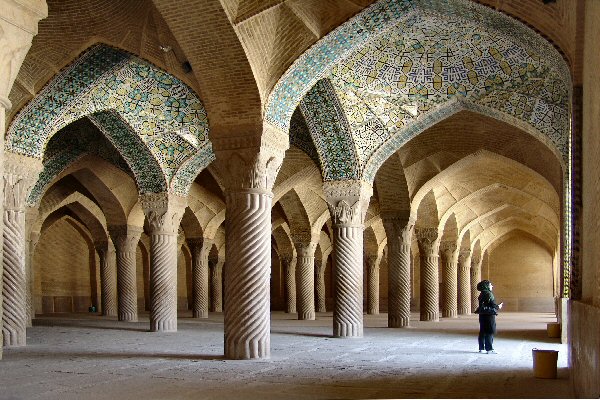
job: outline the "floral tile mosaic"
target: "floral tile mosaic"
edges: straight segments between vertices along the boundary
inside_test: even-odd
[[[131,168],[139,182],[143,182],[142,191],[165,187],[164,180],[170,184],[180,167],[192,158],[196,160],[193,164],[201,169],[207,166],[199,163],[198,158],[210,163],[214,157],[207,156],[207,152],[213,153],[208,138],[208,123],[206,113],[199,99],[191,89],[178,79],[134,56],[105,45],[95,45],[70,66],[54,78],[31,103],[21,110],[9,127],[6,142],[7,150],[25,155],[42,158],[48,140],[59,130],[84,116],[95,115],[104,120],[103,129],[122,129],[114,135],[124,141],[122,132],[134,133],[149,150],[163,172],[163,178],[155,173],[142,177],[148,171],[135,166]],[[110,123],[107,116],[115,114],[98,114],[107,111],[116,113],[122,123]],[[134,154],[138,148],[121,150]]]

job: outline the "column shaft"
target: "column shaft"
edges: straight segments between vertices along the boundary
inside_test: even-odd
[[[227,193],[227,212],[226,247],[227,270],[225,274],[225,357],[235,359],[269,358],[270,354],[270,286],[269,280],[271,263],[271,247],[270,238],[272,193],[258,190],[248,190]]]
[[[285,257],[282,259],[285,276],[286,313],[297,313],[296,304],[296,281],[295,277],[296,269],[296,259],[289,257]]]
[[[442,316],[448,318],[456,318],[458,313],[457,286],[457,260],[458,256],[456,243],[452,241],[450,242],[442,242],[440,248],[440,253],[442,260],[443,286],[442,307]]]
[[[177,331],[177,235],[173,233],[153,233],[150,235],[151,245],[151,255],[150,281],[151,299],[150,328],[151,332],[173,332]]]
[[[327,257],[324,257],[320,264],[317,267],[315,276],[316,282],[316,312],[326,312],[326,301],[325,274],[326,263]]]
[[[26,291],[24,234],[25,230],[25,215],[23,211],[4,208],[4,215],[3,247],[4,251],[3,265],[4,269],[2,293],[4,305],[3,322],[3,346],[24,346],[26,342]]]
[[[99,257],[101,288],[101,299],[102,315],[107,316],[117,316],[116,290],[116,272],[114,269],[112,264],[109,259],[108,244],[104,244],[96,247]]]
[[[297,296],[296,305],[299,320],[315,320],[314,283],[314,252],[316,248],[316,243],[306,242],[295,242],[297,254],[296,271],[296,278]]]
[[[193,292],[193,318],[208,318],[209,306],[209,273],[208,256],[214,241],[206,238],[189,240],[192,253],[192,270]]]
[[[477,289],[477,285],[481,280],[481,257],[471,257],[470,274],[470,283],[471,305],[473,311],[478,307],[478,299],[479,293]]]
[[[210,265],[210,297],[211,295],[210,310],[212,312],[222,312],[222,263],[218,262],[215,262]]]
[[[420,313],[420,321],[439,321],[439,278],[438,274],[439,252],[439,244],[437,228],[424,228],[417,230],[417,235],[420,253],[420,296],[421,300]]]
[[[117,227],[109,227],[116,251],[117,273],[118,320],[125,321],[136,322],[138,318],[137,291],[137,278],[136,263],[137,247],[143,228],[123,226]]]
[[[464,248],[460,250],[458,261],[458,315],[467,315],[471,313],[471,300],[472,296],[471,289],[470,269],[471,259],[471,253],[469,248]]]
[[[379,299],[380,295],[379,290],[379,261],[377,256],[367,256],[367,269],[368,273],[367,280],[368,285],[367,290],[367,314],[378,315],[379,313]]]

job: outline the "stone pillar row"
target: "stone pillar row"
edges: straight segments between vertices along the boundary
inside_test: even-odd
[[[420,303],[420,321],[439,321],[439,300],[438,271],[439,249],[439,234],[437,228],[427,227],[423,228],[417,228],[415,231],[417,237],[420,255]]]
[[[471,313],[471,296],[472,298],[471,287],[470,269],[471,259],[471,252],[469,247],[460,248],[458,259],[458,314],[463,315],[467,315]]]
[[[282,261],[285,277],[285,289],[286,297],[285,301],[286,307],[286,313],[297,313],[296,302],[296,280],[295,276],[296,264],[296,259],[288,256],[287,257],[283,257]]]
[[[193,304],[193,318],[208,318],[209,306],[209,266],[208,257],[213,244],[213,240],[206,238],[194,238],[188,240],[192,256],[192,270]]]
[[[315,270],[316,288],[316,300],[315,298],[316,306],[316,312],[326,312],[326,298],[325,277],[325,273],[327,258],[327,256],[324,256],[323,259],[318,261],[315,265],[316,271]]]
[[[222,280],[223,262],[218,260],[209,262],[211,278],[210,279],[210,297],[211,295],[210,310],[212,312],[223,312],[222,291]]]
[[[481,280],[481,265],[482,259],[480,255],[474,255],[471,257],[470,274],[470,278],[471,306],[474,311],[478,306],[478,297],[479,293],[477,289],[477,285]]]

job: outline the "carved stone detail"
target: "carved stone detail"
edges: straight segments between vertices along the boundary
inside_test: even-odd
[[[442,316],[448,318],[453,318],[457,317],[458,310],[457,307],[457,271],[458,247],[455,241],[442,241],[440,244],[440,253],[442,261],[443,286],[442,307]]]
[[[363,225],[370,198],[373,192],[371,185],[365,182],[351,180],[353,181],[338,181],[324,182],[323,187],[325,197],[331,216],[333,222],[338,225],[361,226]]]
[[[477,285],[481,280],[481,264],[482,260],[481,256],[471,256],[470,280],[470,284],[471,302],[472,311],[476,309],[478,305],[478,294]]]
[[[271,240],[271,218],[272,194],[249,191],[228,191],[226,195],[227,216],[226,223],[226,258],[227,262],[224,273],[225,285],[224,307],[225,357],[232,359],[245,359],[266,358],[270,357],[270,304]]]
[[[315,302],[316,312],[326,312],[326,299],[325,276],[324,278],[325,272],[327,259],[325,258],[322,260],[318,260],[315,264],[316,269],[315,274],[316,297]]]
[[[143,229],[141,227],[129,226],[110,226],[109,231],[116,250],[117,272],[118,317],[119,321],[137,322],[138,318],[137,305],[137,284],[136,261],[137,246]]]
[[[101,303],[102,315],[107,316],[117,316],[116,288],[116,272],[113,264],[109,259],[112,255],[112,251],[109,255],[109,246],[107,242],[100,242],[94,244],[99,257],[101,288]]]
[[[192,270],[193,292],[193,318],[208,318],[209,306],[209,263],[208,256],[213,244],[213,240],[206,238],[198,238],[188,240],[192,254]]]
[[[285,280],[286,308],[286,313],[297,313],[296,302],[296,280],[295,276],[296,266],[296,259],[291,257],[282,257],[282,264],[285,276]]]
[[[472,299],[471,288],[470,270],[471,260],[471,252],[470,248],[466,247],[460,249],[458,257],[458,315],[467,315],[471,313],[471,297]]]
[[[211,276],[210,281],[211,288],[210,293],[211,296],[210,311],[215,312],[223,312],[223,304],[222,281],[223,261],[216,261],[218,262],[211,263],[209,262]]]
[[[367,269],[367,280],[368,284],[367,289],[367,313],[373,315],[379,315],[379,264],[380,258],[376,255],[371,255],[366,257]]]
[[[418,228],[414,230],[417,237],[420,254],[420,295],[421,299],[420,316],[420,321],[439,321],[439,294],[438,277],[439,245],[439,237],[438,228]]]
[[[177,235],[182,217],[186,207],[187,199],[182,197],[167,193],[147,193],[140,196],[141,203],[152,233],[160,234],[161,233]]]
[[[316,243],[310,241],[310,235],[308,235],[309,242],[301,242],[297,240],[306,240],[306,235],[292,235],[297,254],[296,269],[296,290],[297,296],[296,305],[299,320],[315,320],[314,283],[314,253],[316,249]]]
[[[408,211],[405,215],[385,216],[383,223],[388,239],[388,326],[392,328],[400,328],[410,326],[411,272],[411,243],[415,222],[409,218]]]

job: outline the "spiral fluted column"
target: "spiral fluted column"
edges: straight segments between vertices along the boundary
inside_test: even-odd
[[[35,283],[35,279],[33,267],[33,256],[40,236],[39,232],[31,232],[29,235],[29,239],[26,245],[27,251],[26,271],[27,287],[27,327],[31,327],[33,318],[35,317],[35,304],[34,299]],[[26,217],[26,226],[27,224],[27,215]]]
[[[472,296],[471,289],[470,269],[471,263],[471,251],[469,247],[460,248],[458,259],[458,315],[467,315],[471,313],[471,300]]]
[[[471,300],[471,304],[472,310],[476,309],[478,305],[478,298],[479,292],[477,289],[477,285],[481,280],[481,263],[482,259],[480,255],[474,255],[471,257],[470,276],[470,284]]]
[[[211,299],[210,304],[210,312],[223,312],[222,295],[222,271],[223,263],[217,260],[212,262],[209,259],[210,277],[210,295]]]
[[[372,191],[371,185],[361,181],[336,181],[332,182],[325,182],[323,187],[325,196],[333,223],[333,242],[335,270],[335,306],[333,320],[333,336],[342,338],[363,336],[363,267],[362,263],[364,219]]]
[[[37,34],[37,25],[39,20],[45,18],[48,13],[46,2],[35,2],[25,5],[19,1],[5,1],[2,5],[2,18],[0,18],[0,29],[3,44],[0,48],[0,167],[0,173],[11,170],[9,157],[11,153],[5,152],[4,140],[6,129],[5,116],[12,106],[8,97],[20,67],[31,45],[32,38]],[[6,307],[0,299],[0,336],[3,336],[4,328],[4,322],[3,311]],[[4,287],[3,281],[4,264],[2,252],[0,252],[0,282]],[[5,203],[0,203],[0,212],[4,215]],[[2,349],[0,345],[0,360],[2,357]],[[5,154],[9,155],[5,161]],[[36,170],[35,175],[40,171]],[[0,341],[5,342],[5,338]],[[6,202],[6,193],[4,198]]]
[[[100,280],[101,290],[101,305],[102,315],[107,316],[117,316],[116,286],[116,271],[113,264],[110,259],[112,256],[112,250],[109,255],[109,246],[108,242],[98,242],[94,244],[99,257]]]
[[[285,276],[285,289],[286,300],[285,298],[286,306],[286,313],[297,313],[296,304],[296,281],[295,277],[296,269],[296,259],[288,256],[281,259]]]
[[[116,250],[117,278],[118,316],[119,321],[137,322],[138,318],[136,258],[137,248],[140,237],[143,230],[141,227],[129,226],[111,226],[109,231]]]
[[[373,315],[379,315],[379,266],[380,258],[376,255],[370,255],[366,257],[367,269],[367,313]]]
[[[315,273],[315,277],[316,297],[315,301],[316,305],[316,312],[326,312],[326,298],[325,277],[325,273],[327,258],[325,255],[322,260],[315,265],[316,270]]]
[[[439,252],[438,228],[418,228],[414,231],[417,237],[420,255],[420,321],[439,321],[439,278],[438,274]]]
[[[213,240],[206,238],[197,238],[187,240],[192,253],[192,271],[193,293],[193,318],[208,318],[209,306],[209,271],[208,258],[210,250],[213,244]]]
[[[410,327],[411,274],[411,244],[414,228],[414,220],[410,219],[410,213],[407,211],[403,212],[394,212],[383,214],[383,222],[388,241],[388,327],[394,328]]]
[[[270,284],[271,262],[271,221],[272,189],[286,150],[289,146],[289,138],[288,134],[271,125],[265,124],[261,132],[252,132],[236,137],[225,137],[213,140],[213,150],[216,156],[216,164],[225,172],[223,176],[226,189],[226,239],[224,277],[224,337],[225,357],[233,359],[270,358]]]
[[[292,234],[292,239],[295,245],[297,257],[296,266],[296,306],[299,320],[315,320],[314,284],[314,253],[316,249],[316,243],[310,241],[310,234]]]
[[[269,280],[271,255],[270,232],[271,223],[270,216],[272,197],[271,193],[239,192],[227,194],[227,214],[226,243],[227,272],[225,276],[225,357],[235,359],[266,358],[270,356],[270,313],[269,301],[270,289]]]
[[[37,178],[38,172],[42,169],[40,160],[30,158],[7,152],[4,160],[3,187],[4,191],[3,234],[3,266],[2,291],[4,310],[2,317],[3,325],[2,329],[4,346],[24,346],[26,342],[27,310],[27,284],[25,256],[26,248],[25,204],[30,191]]]
[[[458,247],[455,241],[443,241],[440,245],[440,253],[442,264],[442,282],[443,288],[442,305],[442,316],[448,318],[453,318],[457,317],[458,310],[457,289],[457,279]]]
[[[140,196],[142,205],[150,228],[150,298],[151,305],[150,318],[150,331],[155,332],[172,332],[177,331],[177,255],[178,251],[177,240],[179,226],[186,204],[186,199],[166,193],[148,193]]]

